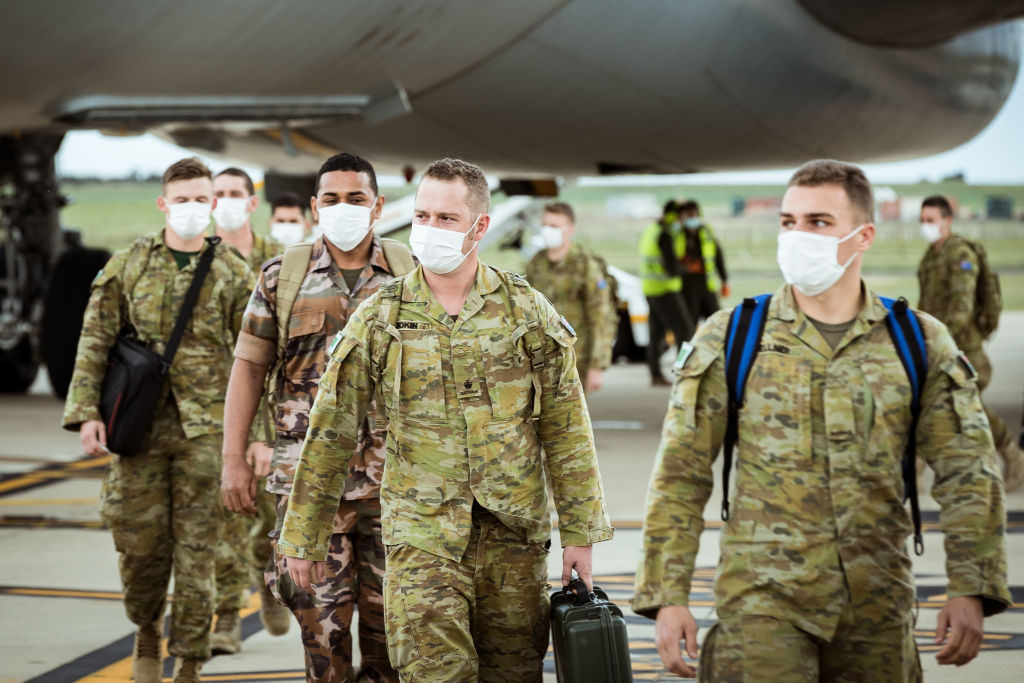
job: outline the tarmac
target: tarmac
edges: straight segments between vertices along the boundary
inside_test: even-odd
[[[98,516],[98,496],[107,458],[83,457],[76,434],[59,430],[62,403],[51,396],[44,371],[26,396],[0,396],[0,545],[8,549],[0,555],[0,682],[130,681],[130,659],[134,629],[123,613],[115,549]],[[608,507],[616,532],[614,540],[594,546],[595,579],[624,610],[629,633],[634,677],[637,681],[672,680],[676,677],[663,670],[655,649],[653,622],[634,615],[628,608],[640,547],[645,495],[667,403],[668,388],[650,388],[645,365],[620,365],[607,371],[605,387],[591,397],[591,408]],[[1015,604],[1008,612],[986,620],[982,654],[964,668],[939,667],[934,658],[933,628],[944,599],[945,576],[941,534],[937,530],[938,506],[927,494],[922,500],[926,525],[924,557],[913,558],[920,606],[916,633],[926,678],[928,682],[979,681],[1005,683],[1024,681],[1024,487],[1008,495],[1007,545],[1010,583]],[[243,613],[243,650],[236,655],[215,657],[203,668],[203,681],[303,681],[303,652],[295,625],[285,636],[271,637],[260,627],[257,596]],[[996,372],[984,399],[1018,433],[1024,386],[1024,312],[1004,313],[1000,329],[987,346]],[[720,493],[716,491],[706,509],[708,527],[702,538],[692,604],[703,631],[714,619],[711,585],[717,557]],[[549,574],[553,586],[559,585],[560,553],[552,553]],[[545,681],[555,681],[550,652],[545,667]],[[171,681],[168,659],[164,681]]]

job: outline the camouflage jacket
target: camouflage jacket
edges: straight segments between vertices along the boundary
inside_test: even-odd
[[[617,328],[617,313],[613,308],[610,290],[599,261],[578,245],[573,244],[566,256],[557,263],[548,260],[546,250],[542,250],[531,259],[526,268],[526,276],[531,285],[546,296],[575,329],[577,336],[575,347],[578,368],[581,374],[590,369],[605,369],[610,365],[615,332]]]
[[[164,241],[162,232],[140,238],[130,247],[115,253],[94,280],[77,351],[76,362],[63,417],[63,427],[76,430],[82,422],[101,419],[99,410],[100,394],[109,352],[121,327],[131,322],[141,340],[158,353],[163,353],[196,268],[198,257],[180,271]],[[170,369],[169,386],[181,417],[183,430],[188,438],[222,432],[224,398],[232,361],[231,355],[253,279],[252,272],[238,252],[222,243],[216,247],[217,251]]]
[[[255,273],[260,273],[264,264],[271,259],[284,253],[285,249],[284,245],[271,237],[253,233],[254,240],[252,249],[247,259],[251,269]]]
[[[866,287],[866,304],[834,352],[796,304],[788,285],[777,292],[771,302],[760,350],[748,381],[740,414],[730,518],[723,528],[715,589],[717,614],[724,616],[755,614],[779,618],[827,641],[833,637],[843,605],[851,605],[867,629],[911,620],[916,599],[906,541],[913,528],[903,504],[902,458],[909,435],[911,386],[884,322],[888,310]],[[929,357],[917,435],[917,452],[937,474],[931,493],[942,509],[949,596],[983,596],[987,615],[1004,610],[1011,600],[1007,586],[1002,482],[991,437],[974,379],[945,329],[929,315],[919,313]],[[647,502],[644,542],[633,609],[650,617],[663,605],[687,605],[703,521],[702,513],[713,488],[712,464],[724,439],[727,399],[723,349],[729,312],[717,312],[698,332],[673,389]]]
[[[534,299],[544,334],[543,364],[535,377],[523,350],[523,323],[511,317],[509,293],[497,271],[482,264],[460,315],[454,321],[432,294],[419,267],[403,278],[399,318],[386,332],[392,340],[383,359],[371,331],[378,320],[382,299],[380,292],[363,303],[332,346],[331,357],[314,406],[278,548],[285,555],[322,560],[327,552],[333,515],[356,444],[353,438],[374,390],[373,363],[380,363],[380,396],[388,418],[387,457],[381,494],[384,543],[404,543],[456,561],[463,557],[470,535],[474,499],[531,543],[544,544],[551,536],[544,465],[552,481],[562,545],[586,545],[611,538],[591,429],[572,350],[573,338],[552,306],[519,277],[517,283]],[[533,419],[536,380],[540,389],[538,421]]]
[[[289,335],[283,363],[278,364],[277,316],[277,286],[282,260],[280,256],[265,263],[245,313],[234,356],[277,370],[276,395],[270,398],[274,414],[274,428],[279,437],[302,441],[309,425],[309,415],[327,360],[327,344],[343,327],[357,306],[393,277],[384,256],[379,239],[374,238],[370,259],[351,292],[321,237],[314,243],[306,276],[292,309],[289,321]],[[366,423],[362,423],[358,440],[363,445],[355,454],[350,475],[344,487],[344,499],[356,499],[377,496],[384,453],[382,430],[375,436]],[[290,493],[297,463],[298,449],[277,448],[266,484],[269,492],[285,495]]]
[[[965,351],[975,351],[982,347],[983,337],[975,321],[976,291],[979,274],[979,258],[969,242],[956,234],[951,234],[937,250],[932,244],[925,252],[917,271],[920,293],[919,308],[935,317],[946,325],[958,346]]]

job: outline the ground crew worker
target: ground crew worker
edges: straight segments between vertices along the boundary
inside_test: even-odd
[[[263,585],[263,572],[272,554],[272,541],[269,536],[275,525],[274,499],[272,493],[261,491],[257,497],[258,513],[251,518],[226,510],[221,539],[217,551],[217,593],[216,618],[211,644],[212,654],[234,654],[241,649],[241,621],[239,613],[245,603],[246,594],[254,576]],[[259,273],[263,263],[284,252],[284,245],[274,239],[255,234],[251,225],[251,216],[259,204],[252,178],[240,168],[229,167],[214,175],[213,184],[217,205],[212,213],[217,235],[243,255],[254,273]],[[256,419],[245,456],[260,476],[266,477],[270,466],[271,448],[265,444],[262,422]],[[290,621],[289,613],[264,589],[261,604],[261,620],[269,634],[280,635],[287,632]]]
[[[546,296],[559,312],[566,318],[577,334],[575,346],[578,373],[586,392],[597,391],[602,386],[604,370],[611,364],[611,356],[618,320],[603,260],[572,241],[575,228],[575,215],[571,206],[563,201],[545,205],[542,217],[542,236],[545,241],[546,249],[536,254],[526,266],[526,277],[531,285]]]
[[[490,224],[488,183],[481,169],[462,160],[442,159],[427,167],[418,188],[410,244],[421,266],[388,284],[360,306],[331,347],[331,355],[313,410],[279,544],[294,582],[307,590],[324,573],[330,519],[357,448],[357,429],[376,389],[388,421],[386,470],[381,492],[387,560],[384,597],[390,658],[404,681],[540,681],[548,637],[546,570],[550,532],[545,469],[552,483],[563,550],[563,585],[573,569],[591,586],[591,543],[611,538],[590,424],[572,350],[573,330],[548,301],[521,278],[479,262],[476,247]]]
[[[700,681],[920,681],[921,670],[913,633],[916,599],[906,541],[912,526],[903,507],[902,459],[911,428],[910,382],[886,326],[887,308],[860,278],[862,258],[874,239],[872,190],[862,170],[849,164],[821,159],[807,163],[795,172],[782,201],[778,259],[787,284],[774,294],[739,413],[735,481],[729,517],[723,529],[715,589],[718,620],[704,639],[698,670]],[[976,655],[982,640],[983,616],[1001,612],[1012,602],[1006,581],[1003,491],[992,442],[972,372],[943,325],[927,314],[917,313],[926,343],[927,362],[916,441],[917,451],[938,474],[932,493],[943,509],[939,522],[946,537],[948,601],[937,617],[938,663],[963,665]],[[649,493],[634,611],[656,619],[656,645],[666,667],[682,676],[694,675],[680,655],[681,639],[690,658],[697,655],[697,626],[687,606],[706,503],[712,491],[712,464],[723,441],[728,400],[723,348],[729,314],[720,311],[707,322],[681,356]]]
[[[270,236],[287,247],[306,240],[310,238],[310,223],[306,216],[308,204],[302,202],[294,192],[284,192],[274,197],[271,203]]]
[[[979,305],[976,295],[981,274],[979,254],[969,241],[952,232],[953,210],[947,199],[941,196],[930,196],[923,201],[921,212],[922,236],[931,243],[923,256],[918,269],[918,277],[920,293],[919,308],[931,314],[945,324],[960,349],[965,352],[978,374],[977,385],[983,392],[991,380],[992,366],[983,348],[984,336],[977,323],[976,313]],[[1012,491],[1024,483],[1024,456],[1001,418],[986,407],[995,445],[1004,462],[1004,479],[1006,491]]]
[[[141,452],[129,458],[114,454],[101,492],[101,516],[115,537],[127,615],[138,627],[132,661],[136,683],[156,683],[161,680],[161,640],[168,587],[173,570],[174,586],[168,652],[177,657],[174,681],[198,681],[201,665],[210,655],[210,632],[214,595],[214,553],[223,514],[219,497],[221,418],[232,352],[253,277],[243,258],[233,249],[203,242],[215,201],[210,171],[196,158],[175,162],[164,173],[157,205],[166,218],[163,232],[139,238],[130,248],[117,252],[95,279],[85,317],[63,420],[65,429],[78,429],[85,453],[96,456],[107,452],[105,427],[100,414],[100,394],[109,352],[121,327],[130,323],[151,349],[162,354],[193,276],[198,253],[215,248],[215,255],[171,366],[164,391]]]
[[[408,272],[413,262],[407,248],[392,242],[399,251],[387,252],[370,227],[384,207],[372,165],[355,154],[339,154],[328,159],[319,170],[315,196],[311,203],[314,215],[325,228],[324,235],[314,242],[298,272],[284,273],[285,258],[276,258],[265,264],[245,314],[227,397],[223,484],[225,503],[231,509],[252,515],[258,477],[245,456],[247,431],[258,406],[268,372],[272,374],[275,443],[273,461],[266,488],[276,496],[277,512],[283,517],[318,384],[327,362],[327,343],[343,328],[355,308],[398,271],[397,257],[404,255]],[[384,634],[382,586],[385,553],[381,540],[379,487],[384,458],[383,423],[359,422],[355,462],[333,511],[333,526],[326,543],[331,570],[311,594],[294,589],[289,579],[284,557],[277,553],[267,573],[267,584],[290,609],[301,627],[308,681],[346,681],[354,678],[350,626],[354,607],[358,606],[361,659],[360,680],[397,680],[389,663]],[[278,295],[289,280],[302,282],[290,304],[282,303]],[[279,331],[286,323],[287,343],[279,344]]]
[[[730,292],[722,247],[709,227],[703,220],[698,203],[694,200],[686,200],[679,208],[683,229],[683,239],[676,243],[683,247],[678,255],[682,280],[682,294],[688,310],[695,324],[709,317],[720,308],[718,294],[728,298]]]
[[[662,217],[642,233],[639,244],[641,286],[649,307],[649,341],[647,349],[647,357],[652,386],[667,386],[671,384],[663,376],[660,365],[660,359],[665,350],[665,336],[668,331],[672,331],[677,347],[692,336],[694,329],[693,320],[682,297],[682,281],[679,271],[677,254],[681,251],[677,246],[681,239],[681,225],[679,221],[679,203],[674,200],[670,200],[665,204]]]

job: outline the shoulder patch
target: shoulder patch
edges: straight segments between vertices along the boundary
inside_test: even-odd
[[[342,337],[342,332],[340,331],[336,333],[334,338],[330,344],[327,351],[328,355],[332,355],[337,347],[341,341]]]
[[[957,358],[967,372],[971,379],[977,379],[978,374],[965,352],[959,351]]]
[[[694,350],[696,348],[689,342],[683,342],[680,347],[679,353],[675,362],[674,366],[677,370],[683,368],[687,360]]]
[[[574,329],[564,316],[561,316],[559,322],[574,338],[578,336]]]
[[[964,260],[960,262],[960,269],[963,271],[969,271],[973,269],[973,264],[968,260]]]
[[[104,274],[104,269],[101,268],[96,274],[92,283],[94,286],[101,279]]]
[[[607,283],[606,279],[602,277],[598,280],[597,284],[597,288],[600,290],[607,288]]]

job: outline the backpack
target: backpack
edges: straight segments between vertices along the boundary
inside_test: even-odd
[[[979,242],[966,240],[977,256],[979,264],[979,270],[976,288],[974,312],[974,320],[984,339],[988,339],[997,328],[1002,308],[1001,288],[998,274],[991,268],[986,251]]]
[[[520,275],[495,269],[504,284],[503,292],[513,319],[518,325],[513,336],[523,327],[522,337],[527,358],[530,364],[534,393],[533,418],[539,417],[541,406],[540,402],[541,392],[540,374],[546,362],[544,354],[544,333],[534,300],[530,293],[531,288],[525,278]],[[396,326],[400,312],[402,291],[405,278],[395,278],[379,288],[380,308],[371,331],[370,347],[374,352],[371,362],[371,374],[375,386],[380,390],[383,373],[392,340],[397,340],[401,348],[401,336]],[[396,376],[393,389],[393,406],[400,406],[400,369],[401,360],[399,356],[399,372]]]
[[[723,445],[723,483],[722,520],[727,522],[729,515],[728,493],[734,446],[738,438],[738,412],[743,403],[746,384],[758,352],[766,321],[771,294],[764,294],[753,298],[747,298],[730,313],[725,348],[726,381],[728,392],[727,425]],[[924,337],[918,320],[903,297],[897,300],[879,297],[889,312],[886,318],[886,325],[911,384],[912,389],[910,438],[903,456],[902,473],[904,484],[904,501],[909,500],[914,530],[914,552],[920,556],[924,551],[916,474],[916,431],[921,408],[920,403],[927,370],[927,355]]]
[[[264,397],[272,398],[276,389],[276,378],[282,368],[286,351],[291,313],[306,275],[314,243],[310,241],[288,246],[284,253],[278,277],[276,296],[277,340],[276,362],[267,374],[264,389]],[[381,244],[385,260],[396,278],[406,274],[416,268],[410,249],[400,242],[382,237]],[[267,444],[272,445],[271,433],[272,415],[269,401],[265,401],[267,413],[264,428]]]

